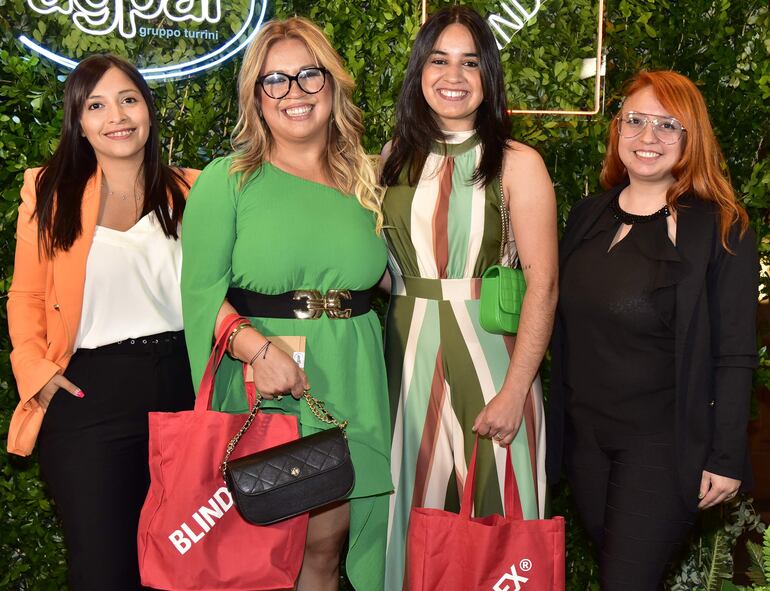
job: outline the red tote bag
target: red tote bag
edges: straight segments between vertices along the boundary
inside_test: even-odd
[[[470,463],[459,514],[437,509],[415,508],[411,511],[407,542],[407,590],[415,591],[565,591],[565,532],[564,519],[558,516],[548,520],[524,520],[508,447],[504,491],[505,516],[495,515],[479,518],[471,518],[475,484],[477,437]]]
[[[204,373],[194,410],[174,413],[151,412],[149,416],[149,439],[151,484],[140,518],[138,534],[138,552],[142,584],[153,588],[177,591],[245,591],[287,589],[293,588],[302,562],[308,519],[307,514],[265,527],[252,525],[241,518],[225,485],[219,468],[228,443],[244,422],[244,415],[212,411],[211,404],[215,372],[225,352],[225,340],[238,322],[237,317],[228,317]],[[299,435],[296,417],[259,412],[238,446],[238,455],[243,456],[296,439]]]

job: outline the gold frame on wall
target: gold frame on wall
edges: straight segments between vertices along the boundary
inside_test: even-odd
[[[578,110],[520,110],[508,109],[509,114],[528,114],[551,115],[580,116],[592,116],[599,113],[602,106],[601,95],[601,91],[603,40],[603,30],[604,0],[599,0],[599,6],[597,24],[597,37],[596,68],[594,88],[594,109],[590,111]],[[422,11],[421,24],[427,20],[428,8],[428,0],[422,0]]]

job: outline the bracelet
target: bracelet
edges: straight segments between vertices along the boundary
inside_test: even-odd
[[[239,332],[246,328],[252,327],[251,322],[242,322],[231,332],[227,340],[226,351],[233,357],[232,345],[235,338]]]
[[[252,365],[254,361],[258,358],[261,353],[262,355],[262,359],[265,359],[268,350],[271,344],[272,344],[270,340],[266,340],[265,344],[258,350],[256,352],[249,361],[247,364]]]

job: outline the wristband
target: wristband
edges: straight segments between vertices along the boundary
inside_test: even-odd
[[[267,340],[260,349],[256,351],[256,352],[249,361],[247,364],[252,365],[254,361],[258,358],[261,353],[262,355],[262,359],[265,359],[268,350],[271,344],[272,344],[270,340]]]

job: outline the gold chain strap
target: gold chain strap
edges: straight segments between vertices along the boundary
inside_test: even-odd
[[[311,411],[317,419],[327,424],[330,424],[342,430],[344,434],[349,421],[346,419],[340,423],[325,407],[324,403],[311,395],[309,390],[305,390],[303,396]],[[240,440],[251,425],[260,407],[262,399],[258,392],[256,402],[243,425],[227,445],[225,456],[220,467],[223,479],[226,479],[227,464],[232,454]]]
[[[303,396],[309,407],[317,419],[327,424],[333,425],[344,431],[349,422],[346,418],[341,424],[325,407],[324,403],[311,395],[309,390],[305,390]]]
[[[244,424],[230,441],[226,449],[226,453],[220,467],[224,481],[226,478],[227,464],[231,455],[242,437],[246,432],[252,423],[259,409],[261,401],[259,395]]]
[[[501,239],[499,257],[500,264],[503,265],[504,261],[505,251],[508,241],[509,212],[505,202],[503,189],[502,170],[499,177],[500,210],[502,228],[501,229]]]
[[[499,255],[500,264],[505,266],[505,254],[509,241],[510,213],[504,198],[502,170],[499,177],[500,208],[501,222],[501,241]],[[518,251],[509,265],[513,268],[517,268],[518,258]]]

